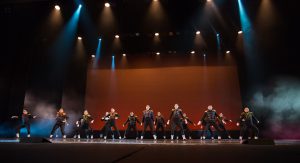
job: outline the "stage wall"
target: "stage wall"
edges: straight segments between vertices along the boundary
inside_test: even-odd
[[[93,129],[98,129],[103,126],[103,122],[100,121],[100,117],[113,106],[120,115],[120,119],[117,122],[119,128],[122,129],[122,125],[126,120],[128,114],[132,111],[141,118],[145,105],[150,104],[156,115],[159,110],[165,116],[165,120],[169,118],[170,112],[175,103],[179,104],[183,110],[190,118],[196,124],[209,104],[212,104],[218,113],[224,113],[225,116],[233,120],[237,120],[241,111],[241,98],[237,70],[236,66],[186,66],[184,67],[170,67],[152,68],[130,69],[118,69],[114,70],[108,69],[97,69],[89,68],[87,75],[87,82],[85,103],[85,107],[96,119]],[[228,129],[237,129],[233,123],[228,125]],[[194,130],[200,127],[193,127]]]

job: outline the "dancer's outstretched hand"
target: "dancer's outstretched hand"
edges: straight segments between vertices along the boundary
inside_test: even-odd
[[[202,123],[200,120],[197,124],[197,125],[201,125]]]

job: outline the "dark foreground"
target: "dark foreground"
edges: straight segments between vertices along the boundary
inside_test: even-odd
[[[9,139],[0,139],[0,163],[13,162],[38,162],[42,163],[47,162],[61,162],[65,163],[72,162],[82,162],[87,163],[92,162],[96,163],[115,162],[123,162],[140,163],[149,162],[153,163],[166,162],[174,162],[191,163],[195,162],[210,163],[216,162],[221,163],[233,163],[238,162],[240,163],[249,162],[253,163],[274,161],[279,162],[287,162],[291,161],[296,162],[300,162],[300,141],[284,140],[275,141],[276,145],[250,145],[242,144],[237,140],[227,140],[217,141],[207,140],[203,141],[197,140],[187,140],[189,141],[176,140],[172,142],[169,140],[164,141],[162,140],[155,141],[151,140],[108,140],[106,141],[98,139],[92,140],[58,139],[52,140],[52,143],[35,143],[29,144],[23,143],[19,143],[15,140]]]

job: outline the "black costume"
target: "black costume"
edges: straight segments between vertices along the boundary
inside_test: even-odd
[[[74,127],[75,134],[73,138],[77,138],[76,137],[79,138],[80,138],[81,124],[80,119],[76,122],[75,129]],[[79,137],[77,137],[77,136],[78,136]]]
[[[153,129],[154,118],[154,114],[152,110],[148,109],[150,110],[144,110],[143,113],[143,117],[142,121],[144,124],[144,128],[141,135],[143,137],[148,126],[150,127],[150,131],[155,138],[155,133]]]
[[[139,124],[141,123],[137,117],[138,116],[134,116],[134,115],[132,116],[128,116],[128,117],[127,121],[122,125],[126,126],[124,125],[128,124],[127,129],[126,129],[124,134],[124,138],[126,138],[126,133],[127,135],[129,131],[130,133],[131,128],[135,133],[136,131],[136,138],[138,138],[138,132],[136,124],[137,121]]]
[[[105,139],[107,136],[109,131],[111,131],[111,128],[114,128],[114,130],[118,135],[120,139],[121,137],[121,136],[119,131],[116,125],[116,121],[115,123],[116,118],[120,117],[119,116],[118,113],[114,112],[110,112],[108,116],[109,118],[107,123],[106,124],[108,125],[105,125],[106,129],[105,130]]]
[[[182,117],[183,117],[182,111],[179,107],[178,109],[172,109],[172,111],[170,115],[171,125],[171,139],[173,138],[174,134],[174,132],[177,126],[180,128],[181,133],[182,137],[183,135],[185,140],[185,138],[183,126],[181,122]]]
[[[219,129],[221,129],[224,134],[227,134],[225,135],[229,138],[231,138],[231,137],[225,127],[224,121],[226,124],[226,122],[230,122],[231,121],[226,118],[227,117],[222,116],[224,117],[217,117],[218,121],[218,125]]]
[[[107,132],[111,132],[111,128],[109,124],[109,119],[110,119],[109,115],[111,114],[109,114],[104,116],[101,118],[102,119],[100,120],[105,122],[105,124],[102,128],[100,132],[100,139],[101,137],[102,139],[104,132],[105,134],[107,129],[109,130]],[[113,135],[112,137],[114,137]]]
[[[57,112],[56,118],[56,122],[51,132],[51,136],[53,136],[54,132],[59,128],[60,128],[62,134],[65,138],[65,126],[67,122],[68,116],[67,117],[66,113],[62,112],[64,113]]]
[[[216,112],[216,111],[212,109],[213,110],[206,110],[200,121],[203,122],[204,122],[205,126],[204,131],[206,134],[206,136],[208,131],[211,131],[209,130],[210,126],[212,126],[216,129],[218,136],[220,135],[220,131],[216,123],[217,118],[219,118],[219,116]],[[212,138],[214,137],[213,135],[213,131],[211,134],[212,134]]]
[[[92,139],[93,137],[93,131],[90,125],[91,123],[91,121],[95,120],[90,116],[92,115],[87,114],[89,115],[83,115],[81,119],[80,117],[80,124],[81,128],[84,132],[87,138],[88,138],[89,135]]]
[[[165,127],[165,121],[163,117],[164,116],[156,116],[155,120],[156,128],[156,132],[157,134],[160,128],[163,134],[164,140],[166,138]]]
[[[26,127],[28,135],[30,135],[30,122],[32,118],[33,120],[33,116],[31,114],[27,113],[28,114],[22,114],[21,119],[22,122],[16,127],[17,133],[18,134],[20,133],[20,129]]]
[[[200,133],[201,138],[200,136],[201,140],[203,138],[205,138],[205,135],[207,135],[207,133],[205,134],[206,131],[203,129],[201,135]],[[213,135],[213,132],[210,125],[207,130],[208,133],[209,131],[210,135]],[[206,126],[207,123],[204,121],[203,123],[202,121],[202,126]]]
[[[253,122],[254,119],[257,123],[258,121],[257,119],[252,112],[242,112],[240,116],[240,120],[239,120],[241,128],[240,135],[242,137],[243,137],[246,131],[250,129],[254,132],[254,136],[257,137],[258,137],[259,131],[255,124]]]
[[[184,131],[187,135],[189,138],[190,139],[191,139],[192,133],[190,129],[189,128],[188,124],[190,124],[194,125],[194,123],[187,117],[183,117],[181,120]]]

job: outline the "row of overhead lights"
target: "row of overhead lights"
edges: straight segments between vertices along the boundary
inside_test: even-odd
[[[232,52],[228,50],[227,52],[226,50],[226,54],[230,54]],[[154,53],[158,56],[160,55],[160,52],[158,52]],[[123,53],[122,56],[125,57],[127,56],[126,53]],[[97,57],[95,55],[91,55],[92,59],[93,58]],[[195,51],[192,51],[189,53],[194,54],[195,54]],[[204,52],[203,57],[206,57],[206,55]],[[112,57],[114,57],[113,55]]]
[[[56,5],[54,6],[55,10],[59,11],[61,9],[59,5]],[[104,4],[106,8],[107,7],[110,7],[110,2],[109,4],[108,2]],[[196,35],[200,35],[202,33],[199,31],[200,30],[196,31]],[[240,35],[244,32],[240,30],[239,32],[238,30],[238,34]],[[120,37],[117,33],[115,36],[115,38],[119,38]],[[157,33],[153,34],[157,37],[159,36],[159,33]],[[136,36],[139,36],[141,34],[137,33],[136,32]],[[208,2],[211,0],[207,0]],[[80,7],[82,6],[80,5],[79,5]],[[216,35],[219,36],[219,34]],[[156,1],[158,0],[153,0]]]
[[[232,51],[228,50],[227,49],[226,54],[230,54],[231,52]],[[196,53],[193,49],[190,53],[191,54],[195,54]],[[81,41],[82,39],[82,37],[78,36],[77,39]],[[126,57],[126,54],[124,53],[121,55],[124,57]],[[154,54],[159,55],[160,55],[160,52],[157,52]],[[158,36],[159,34],[160,33],[155,33],[155,36]],[[119,35],[116,35],[115,38],[119,38]],[[95,55],[91,55],[93,59],[94,57],[95,59]],[[237,32],[240,34],[242,34],[242,31]],[[206,57],[206,54],[203,54],[204,57]],[[99,40],[101,41],[101,37]],[[169,53],[171,53],[170,50]],[[176,51],[175,52],[176,54]]]
[[[77,38],[78,40],[82,40],[82,37],[78,36]],[[230,51],[228,50],[227,49],[226,54],[230,54]],[[194,54],[195,54],[195,51],[192,51],[189,53]],[[156,55],[160,55],[160,52],[156,52]],[[115,38],[119,38],[118,34],[117,36],[116,34],[117,37]],[[126,54],[123,54],[123,56],[126,56]],[[101,37],[99,40],[101,41]],[[94,57],[94,55],[91,56]]]
[[[104,6],[107,8],[109,8],[111,6],[110,3],[106,2],[105,4],[104,2]],[[59,11],[60,10],[60,6],[59,5],[55,5],[55,9]],[[154,0],[152,1],[157,2],[159,0]],[[207,0],[207,2],[210,2],[212,0]]]
[[[55,10],[60,11],[61,9],[59,5],[55,5],[54,9],[55,7]],[[108,8],[109,6],[110,8],[110,4],[109,3],[105,3],[104,6]],[[80,6],[81,6],[81,5],[80,4]]]
[[[154,36],[157,37],[161,34],[158,33],[154,33]],[[120,35],[116,34],[115,37],[117,39],[121,38],[120,37]],[[240,35],[244,32],[240,30],[239,32],[238,30],[238,34]],[[200,35],[200,31],[196,31],[196,35]],[[139,36],[141,34],[137,33],[136,32],[136,36]],[[78,40],[81,40],[83,38],[79,37],[78,36]],[[216,35],[219,37],[219,34]]]

